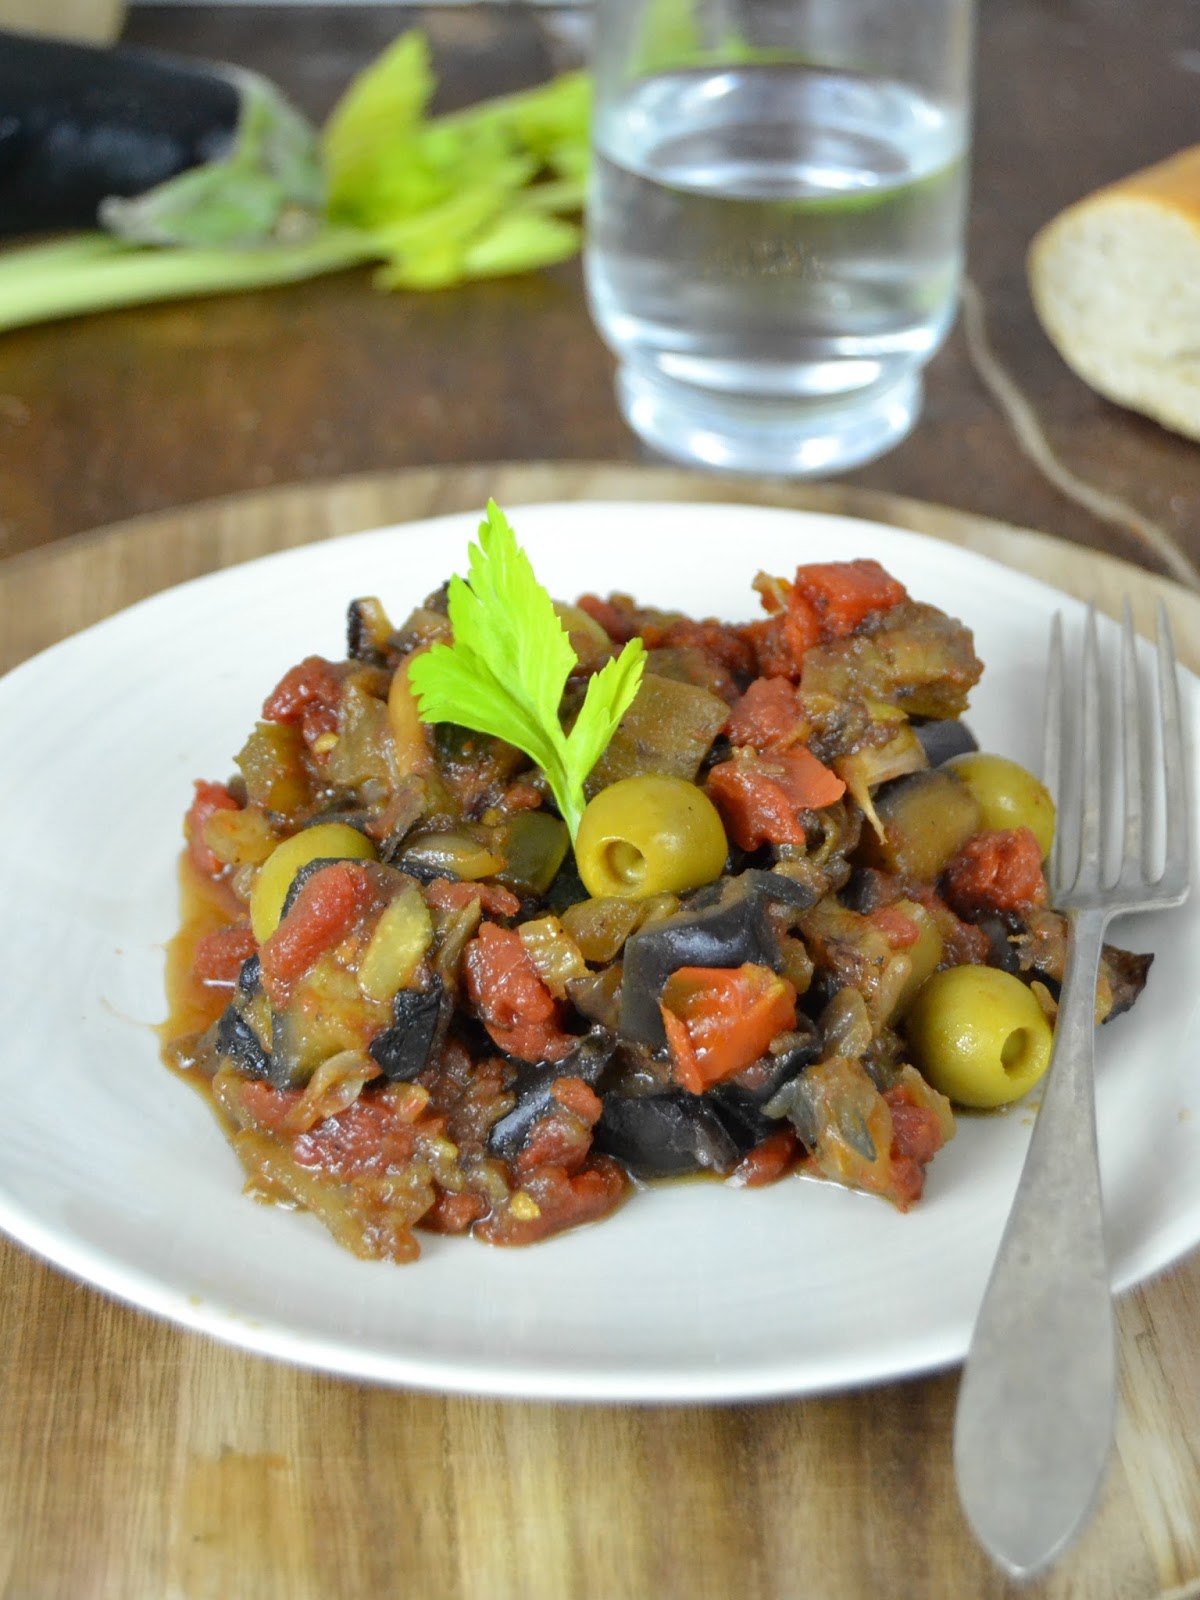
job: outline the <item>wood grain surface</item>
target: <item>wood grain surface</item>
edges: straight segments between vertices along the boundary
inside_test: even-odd
[[[155,513],[219,495],[356,473],[493,459],[640,460],[612,397],[612,361],[590,323],[578,261],[541,273],[425,294],[380,294],[364,270],[276,290],[123,311],[0,335],[0,554],[9,554],[140,513]],[[981,0],[968,268],[979,293],[984,334],[1052,450],[1083,481],[1129,506],[1109,522],[1065,495],[1027,455],[985,381],[963,319],[929,369],[925,414],[904,444],[846,479],[856,487],[909,495],[1046,531],[1153,566],[1132,520],[1143,515],[1200,561],[1200,447],[1100,398],[1066,368],[1039,328],[1025,281],[1025,253],[1036,228],[1086,191],[1195,142],[1199,43],[1194,6],[1171,0]],[[430,7],[315,5],[143,5],[129,12],[126,42],[234,62],[270,74],[314,120],[324,118],[353,75],[411,23],[429,31],[442,109],[537,82],[573,60],[554,8],[513,5]]]
[[[955,1374],[798,1402],[670,1409],[495,1402],[397,1392],[291,1368],[224,1347],[103,1298],[8,1244],[0,1244],[0,1600],[348,1600],[378,1595],[477,1600],[992,1600],[1019,1593],[1042,1600],[1158,1600],[1200,1593],[1200,1392],[1193,1334],[1200,1323],[1200,1257],[1192,1257],[1119,1304],[1123,1376],[1117,1447],[1098,1514],[1078,1545],[1046,1579],[1019,1591],[994,1571],[972,1542],[956,1505],[950,1458]],[[94,533],[0,565],[0,645],[5,666],[124,604],[177,580],[276,549],[417,516],[479,508],[489,492],[508,505],[547,499],[735,499],[866,515],[961,544],[1111,607],[1127,587],[1148,607],[1153,591],[1165,594],[1191,664],[1200,666],[1200,601],[1135,569],[1030,532],[852,488],[715,487],[690,475],[620,466],[532,464],[383,475],[227,500]]]

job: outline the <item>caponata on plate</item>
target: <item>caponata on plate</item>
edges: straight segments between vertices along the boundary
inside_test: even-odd
[[[953,1104],[995,1108],[1026,1094],[1044,1071],[1065,955],[1065,922],[1049,905],[1042,864],[1053,830],[1053,805],[1036,779],[1008,759],[975,752],[963,715],[982,670],[967,626],[915,598],[874,560],[828,561],[753,580],[765,614],[747,625],[691,618],[615,594],[556,604],[539,586],[501,512],[490,504],[467,570],[394,624],[377,597],[351,603],[346,659],[305,658],[272,688],[226,782],[199,781],[185,821],[184,919],[172,951],[166,1058],[210,1096],[258,1198],[310,1209],[356,1255],[410,1261],[420,1228],[518,1246],[608,1214],[643,1180],[704,1173],[755,1186],[801,1171],[910,1207],[954,1124]],[[1097,1021],[1129,1008],[1142,988],[1151,958],[1107,948],[1097,990]]]

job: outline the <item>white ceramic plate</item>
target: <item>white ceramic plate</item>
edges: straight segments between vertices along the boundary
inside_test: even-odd
[[[0,737],[10,777],[0,800],[1,1105],[0,1228],[93,1285],[174,1321],[267,1355],[368,1379],[451,1391],[593,1400],[715,1400],[816,1392],[928,1370],[961,1359],[1029,1137],[1030,1109],[960,1121],[956,1138],[933,1162],[924,1200],[906,1217],[879,1201],[799,1178],[756,1193],[691,1182],[636,1194],[613,1219],[518,1252],[427,1235],[420,1262],[403,1268],[351,1259],[308,1216],[256,1205],[241,1195],[240,1168],[202,1100],[161,1066],[152,1025],[163,1018],[163,946],[176,922],[175,863],[193,777],[223,778],[276,678],[305,653],[341,656],[345,602],[378,593],[396,619],[463,563],[478,518],[461,516],[338,540],[230,570],[159,595],[31,660],[0,682]],[[789,574],[800,560],[875,556],[923,598],[967,620],[988,668],[969,715],[983,745],[1036,765],[1044,646],[1052,610],[1076,605],[1046,586],[955,548],[866,522],[734,506],[570,504],[511,510],[513,523],[551,593],[625,589],[645,601],[733,619],[756,615],[755,570]],[[1200,1065],[1195,974],[1200,970],[1200,896],[1182,911],[1118,924],[1120,942],[1157,953],[1144,1000],[1101,1034],[1099,1123],[1115,1279],[1127,1287],[1200,1243]],[[1200,685],[1185,679],[1194,716]]]

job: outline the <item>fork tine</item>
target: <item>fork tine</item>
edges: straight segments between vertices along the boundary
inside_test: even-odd
[[[1056,611],[1052,620],[1046,670],[1043,725],[1043,743],[1041,767],[1042,780],[1058,811],[1064,811],[1062,787],[1064,668],[1062,612]],[[1049,862],[1050,883],[1061,881],[1063,856],[1061,828],[1056,826]]]
[[[1097,888],[1103,879],[1102,826],[1103,791],[1103,766],[1101,748],[1101,715],[1100,706],[1102,687],[1095,607],[1089,605],[1086,618],[1081,673],[1081,696],[1082,752],[1080,766],[1081,783],[1079,797],[1079,852],[1074,881],[1078,887],[1086,881],[1090,888]]]
[[[1131,603],[1128,596],[1124,599],[1120,667],[1123,763],[1122,781],[1125,815],[1121,876],[1123,880],[1136,873],[1145,881],[1149,878],[1149,836],[1144,824],[1146,801],[1146,769],[1141,759],[1142,699]]]
[[[1171,626],[1164,603],[1160,599],[1157,609],[1157,656],[1163,762],[1166,804],[1164,866],[1158,886],[1162,894],[1185,895],[1190,882],[1190,814],[1187,776],[1184,757],[1183,721]]]

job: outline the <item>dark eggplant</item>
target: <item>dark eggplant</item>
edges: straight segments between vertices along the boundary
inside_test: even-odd
[[[242,962],[236,987],[236,994],[239,999],[248,1000],[261,988],[261,959],[260,952],[256,951]]]
[[[986,934],[990,945],[987,964],[1018,976],[1021,969],[1020,957],[1010,935],[1014,932],[1019,932],[1019,924],[1011,929],[1001,916],[989,916],[978,919],[975,924]]]
[[[443,981],[434,974],[431,986],[424,990],[400,989],[393,999],[393,1024],[375,1037],[367,1051],[391,1081],[413,1081],[427,1065],[439,1024],[447,1010],[447,998]]]
[[[725,1125],[736,1140],[747,1150],[780,1129],[780,1119],[768,1116],[762,1108],[787,1084],[818,1058],[821,1052],[821,1040],[818,1028],[802,1014],[798,1021],[799,1034],[791,1048],[774,1058],[770,1058],[734,1078],[714,1086],[703,1098],[712,1102]]]
[[[233,998],[216,1023],[215,1040],[216,1051],[247,1077],[270,1080],[271,1075],[271,1061],[268,1049],[245,1014],[246,1008],[261,991],[261,962],[259,953],[255,952],[242,962]]]
[[[931,767],[939,765],[957,755],[975,751],[980,747],[968,726],[959,719],[936,719],[923,722],[913,722],[913,729]]]
[[[1154,957],[1153,953],[1136,953],[1107,944],[1102,949],[1102,970],[1108,977],[1112,994],[1112,1005],[1104,1020],[1105,1024],[1130,1009],[1145,986]]]
[[[386,665],[394,634],[391,624],[379,600],[373,597],[354,599],[347,609],[347,657],[379,668]]]
[[[314,131],[265,79],[250,73],[124,47],[100,47],[0,31],[0,236],[101,226],[144,243],[243,244],[271,237],[289,209],[318,214],[323,199]]]
[[[648,1178],[680,1176],[698,1171],[729,1172],[754,1141],[735,1138],[718,1107],[709,1095],[694,1095],[680,1088],[641,1096],[610,1094],[604,1098],[602,1115],[593,1133],[593,1148],[620,1161],[633,1175]]]
[[[562,1077],[580,1078],[594,1090],[599,1085],[609,1065],[615,1046],[614,1038],[605,1030],[596,1028],[582,1038],[578,1048],[565,1060],[554,1065],[520,1066],[513,1088],[516,1105],[495,1123],[489,1134],[488,1144],[490,1152],[507,1160],[514,1159],[523,1146],[533,1125],[556,1107],[557,1103],[552,1094],[553,1084]]]
[[[236,1002],[230,1002],[217,1023],[216,1047],[219,1054],[229,1060],[244,1076],[256,1079],[270,1079],[271,1073],[270,1055],[252,1026],[239,1009]]]
[[[624,1038],[658,1049],[666,1044],[658,1002],[669,974],[683,966],[736,967],[749,962],[778,969],[781,958],[768,915],[771,904],[783,903],[807,910],[818,898],[810,887],[773,871],[753,869],[696,893],[678,913],[632,935],[625,944],[620,1031]]]

